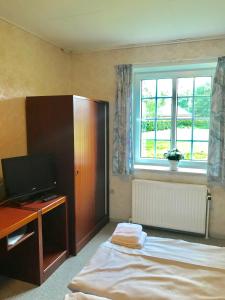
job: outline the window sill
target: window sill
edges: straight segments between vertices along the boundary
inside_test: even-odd
[[[171,171],[169,167],[165,166],[147,165],[134,165],[134,169],[137,170],[146,170],[158,172],[166,172],[174,174],[176,173],[181,174],[193,174],[200,175],[198,174],[205,175],[206,175],[206,169],[202,169],[188,168],[178,167],[178,170],[176,171]]]

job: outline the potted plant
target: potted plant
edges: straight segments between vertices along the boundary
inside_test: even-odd
[[[183,154],[176,148],[175,148],[171,150],[168,150],[165,154],[164,152],[164,157],[167,158],[170,164],[170,170],[175,171],[177,170],[177,167],[180,160],[184,158]]]

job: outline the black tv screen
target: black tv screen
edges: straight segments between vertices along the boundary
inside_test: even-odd
[[[27,155],[29,156],[14,157],[12,158],[2,159],[2,167],[3,175],[6,191],[8,198],[15,199],[22,199],[27,196],[33,195],[52,190],[56,188],[56,180],[54,164],[53,159],[51,155]]]

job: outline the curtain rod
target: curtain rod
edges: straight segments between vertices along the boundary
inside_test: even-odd
[[[175,64],[182,64],[186,62],[191,63],[212,63],[217,62],[218,58],[219,57],[209,57],[211,58],[197,59],[198,58],[194,59],[188,58],[184,59],[170,60],[163,60],[151,62],[141,63],[133,63],[133,66],[136,67],[143,67],[143,66],[147,67],[163,65],[168,64],[168,65]]]

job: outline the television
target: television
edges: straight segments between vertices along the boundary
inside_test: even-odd
[[[29,156],[24,156],[2,159],[2,166],[3,176],[7,197],[11,200],[27,200],[31,196],[33,196],[52,191],[56,189],[56,174],[55,170],[53,157],[50,155],[27,155]]]

